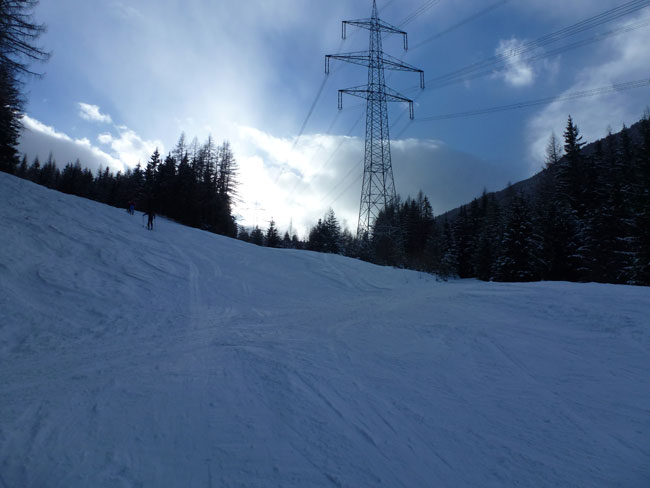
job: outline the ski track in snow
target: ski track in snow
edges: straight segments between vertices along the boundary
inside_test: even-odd
[[[444,283],[421,273],[383,268],[338,256],[262,248],[159,220],[153,233],[143,228],[140,216],[52,191],[0,173],[0,487],[412,487],[648,487],[650,479],[650,289],[608,285],[559,283],[499,284],[469,280]]]

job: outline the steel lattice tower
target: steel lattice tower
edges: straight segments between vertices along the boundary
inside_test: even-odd
[[[339,90],[338,109],[342,110],[342,95],[347,94],[367,99],[364,172],[357,233],[358,237],[368,236],[377,217],[382,210],[395,202],[396,196],[391,159],[387,102],[409,102],[409,115],[413,119],[413,101],[405,97],[385,85],[385,69],[420,73],[420,86],[424,89],[424,71],[404,63],[400,60],[384,53],[382,46],[382,33],[403,34],[404,50],[408,50],[408,40],[407,33],[379,19],[376,0],[373,0],[372,18],[342,21],[342,39],[346,38],[347,25],[359,27],[370,31],[370,45],[368,51],[331,55],[325,55],[325,72],[329,74],[330,60],[335,59],[368,67],[368,85]]]

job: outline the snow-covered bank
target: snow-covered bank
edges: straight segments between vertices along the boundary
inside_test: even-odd
[[[650,289],[607,285],[555,283],[491,284],[469,281],[438,283],[431,276],[379,267],[337,256],[261,248],[160,220],[154,233],[144,230],[140,216],[48,190],[0,173],[0,487],[268,487],[346,486],[355,487],[650,486]]]

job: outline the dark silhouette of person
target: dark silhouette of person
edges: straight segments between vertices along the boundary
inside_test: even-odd
[[[144,214],[148,216],[147,227],[148,230],[153,230],[154,226],[155,213],[151,210]]]

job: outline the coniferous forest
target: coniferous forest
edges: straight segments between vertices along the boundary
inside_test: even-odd
[[[53,189],[94,200],[117,207],[127,208],[131,202],[138,211],[160,214],[186,225],[233,237],[237,236],[237,227],[232,212],[232,207],[237,191],[237,163],[228,141],[216,146],[211,137],[202,145],[195,138],[190,144],[186,143],[185,136],[181,135],[175,149],[163,159],[157,149],[151,156],[144,169],[139,164],[132,170],[115,174],[108,168],[99,169],[95,175],[79,161],[66,164],[62,172],[51,154],[43,165],[36,157],[30,166],[25,156],[15,170],[16,175]]]

